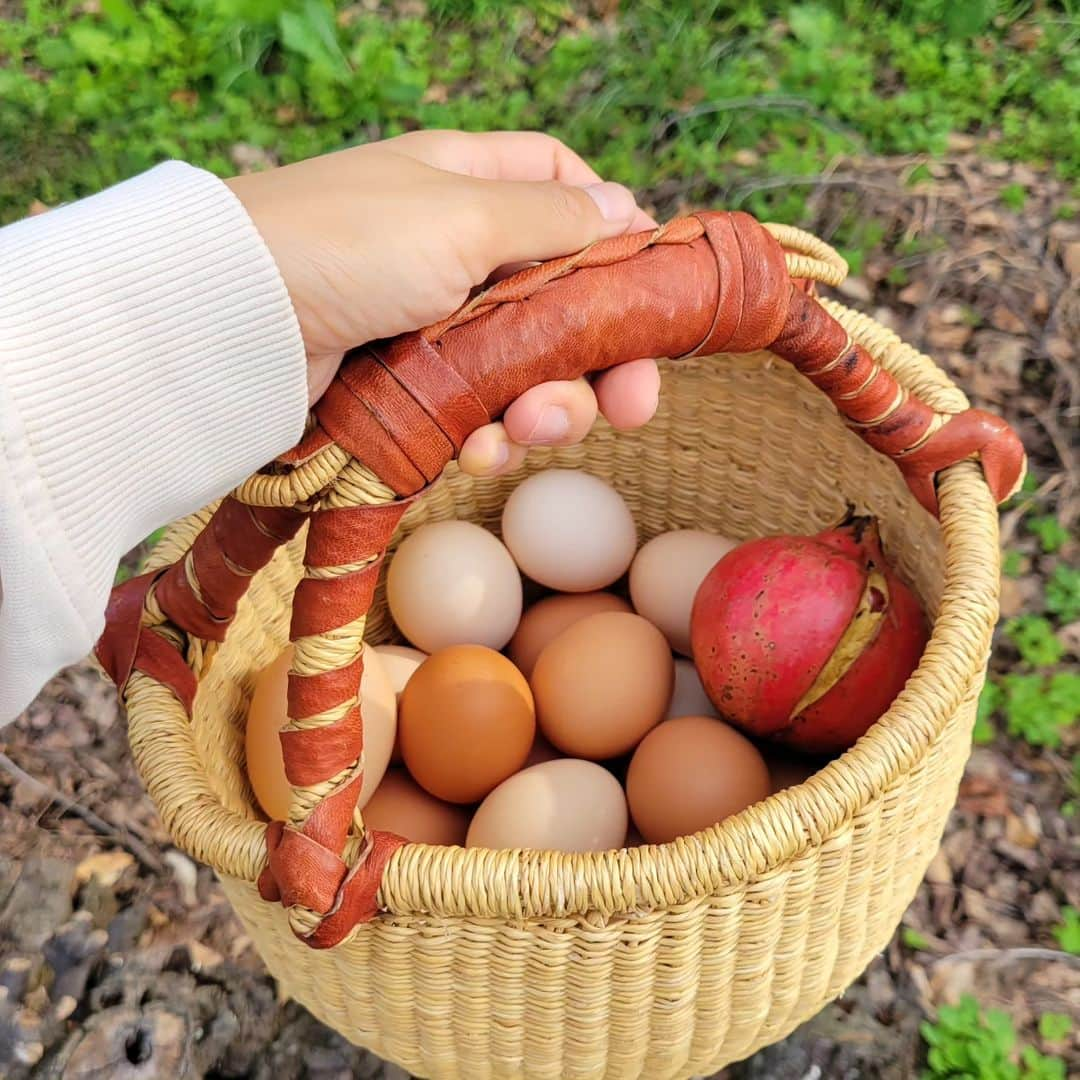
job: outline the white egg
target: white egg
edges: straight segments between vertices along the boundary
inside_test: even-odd
[[[690,616],[695,595],[706,575],[719,560],[736,546],[736,542],[701,530],[687,529],[660,534],[642,546],[631,565],[629,583],[632,603],[636,611],[655,625],[663,632],[676,652],[689,656],[691,652],[690,635]]]
[[[705,691],[695,667],[690,660],[676,659],[674,663],[674,687],[670,703],[667,711],[666,720],[684,716],[703,716],[718,717],[719,715]]]
[[[522,611],[522,586],[519,572],[509,552],[492,533],[467,521],[445,521],[423,525],[403,541],[391,561],[387,579],[387,597],[390,611],[399,629],[414,646],[428,653],[456,644],[478,644],[497,650],[505,646],[517,627]]]
[[[374,651],[379,655],[383,668],[390,680],[396,694],[400,696],[412,674],[427,658],[427,654],[417,649],[406,646],[388,644],[375,646]]]
[[[562,592],[583,592],[604,588],[625,573],[635,554],[637,536],[633,518],[623,498],[605,482],[583,471],[554,469],[534,474],[519,485],[507,500],[502,517],[502,537],[521,570],[537,582]]]

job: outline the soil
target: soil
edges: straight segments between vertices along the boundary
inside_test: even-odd
[[[172,846],[134,773],[114,692],[88,665],[58,675],[17,722],[0,732],[0,1076],[13,1078],[276,1078],[405,1077],[405,1073],[352,1046],[293,1003],[282,1002],[211,874]],[[1080,411],[1080,287],[1080,223],[1057,219],[1065,185],[1027,166],[986,161],[962,138],[946,160],[884,159],[839,162],[814,191],[812,228],[827,237],[851,214],[882,223],[885,239],[838,292],[938,359],[978,404],[1006,415],[1022,434],[1041,487],[1032,499],[1074,531],[1080,508],[1077,421]],[[1036,1018],[1047,1011],[1080,1016],[1080,960],[1061,951],[1051,932],[1067,903],[1080,909],[1080,854],[1075,823],[1060,812],[1069,792],[1069,762],[1080,741],[1074,727],[1056,752],[1005,737],[975,749],[941,850],[903,924],[922,938],[900,933],[845,996],[784,1041],[721,1073],[728,1080],[810,1080],[847,1077],[901,1080],[919,1075],[924,1050],[918,1024],[967,991],[1011,1013],[1023,1040],[1065,1057],[1069,1073],[1080,1076],[1080,1047],[1040,1042]],[[1041,555],[1013,509],[1002,518],[1006,545],[1021,553],[1022,574],[1004,582],[1004,614],[1039,611],[1043,585],[1057,558],[1076,558],[1076,541],[1054,556]],[[1000,192],[1012,184],[1027,192],[1022,209],[1008,209]],[[1002,640],[991,664],[1006,671],[1018,658]],[[1080,624],[1063,630],[1076,662]],[[669,191],[657,199],[663,212],[679,202]]]

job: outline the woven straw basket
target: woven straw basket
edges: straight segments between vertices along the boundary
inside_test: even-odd
[[[137,669],[126,684],[131,743],[143,780],[177,844],[215,869],[234,908],[282,990],[350,1039],[424,1077],[661,1078],[706,1074],[783,1037],[845,989],[889,940],[939,843],[964,765],[997,610],[998,557],[996,503],[975,460],[952,465],[939,474],[940,524],[915,501],[896,466],[854,435],[825,395],[773,353],[759,352],[664,362],[660,413],[644,430],[621,434],[600,423],[581,447],[533,452],[520,472],[499,479],[474,480],[451,466],[405,513],[397,538],[427,521],[462,517],[497,530],[502,503],[524,474],[554,465],[584,469],[614,484],[634,512],[642,541],[669,528],[702,527],[734,538],[816,530],[840,519],[848,502],[879,517],[887,552],[933,617],[933,635],[917,671],[890,710],[854,748],[810,779],[705,831],[669,844],[597,854],[470,850],[409,844],[394,850],[382,870],[374,915],[332,948],[314,949],[298,938],[297,911],[263,899],[256,884],[267,865],[267,828],[255,809],[243,761],[245,710],[257,672],[278,655],[288,638],[293,591],[304,570],[304,528],[254,575],[221,646],[188,636],[181,643],[200,686],[190,715],[166,682]],[[823,306],[901,385],[940,413],[960,413],[968,402],[934,364],[866,317],[824,300]],[[212,514],[209,509],[174,525],[152,556],[151,570],[181,562]],[[395,640],[380,577],[362,633],[372,643]],[[354,499],[386,502],[386,490],[372,480]],[[163,626],[160,612],[146,601],[142,622]],[[345,861],[357,857],[359,825],[355,823]]]

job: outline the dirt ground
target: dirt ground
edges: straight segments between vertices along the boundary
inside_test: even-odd
[[[323,1027],[295,1004],[281,1002],[210,873],[172,847],[133,771],[113,690],[85,666],[61,674],[17,722],[0,735],[0,1075],[18,1078],[292,1078],[405,1077]],[[962,139],[946,161],[926,164],[913,160],[846,161],[820,178],[813,196],[815,229],[827,237],[850,214],[880,221],[885,238],[839,293],[936,357],[980,404],[1003,413],[1019,427],[1039,480],[1039,508],[1074,529],[1080,508],[1077,421],[1080,410],[1080,370],[1075,349],[1080,323],[1080,222],[1057,219],[1064,185],[1025,166],[986,162]],[[897,937],[846,996],[783,1042],[722,1073],[729,1080],[796,1080],[915,1077],[922,1064],[918,1023],[967,990],[1012,1014],[1024,1040],[1066,1057],[1072,1075],[1080,1075],[1078,1045],[1045,1047],[1035,1031],[1035,1019],[1047,1010],[1080,1017],[1080,959],[1060,951],[1051,933],[1066,903],[1080,908],[1080,855],[1075,822],[1061,816],[1078,736],[1074,727],[1060,751],[1036,750],[1005,736],[974,751],[943,846],[903,923],[923,939]],[[1052,562],[1019,527],[1013,510],[1002,519],[1006,545],[1021,552],[1021,574],[1005,581],[1002,606],[1007,616],[1035,609]],[[1007,671],[1017,658],[1004,640],[995,651],[994,668]],[[1080,650],[1080,623],[1064,629],[1074,663]],[[1027,193],[1022,209],[1000,192],[1017,184]],[[1076,540],[1055,557],[1076,557]],[[659,208],[670,212],[679,200],[670,195]]]

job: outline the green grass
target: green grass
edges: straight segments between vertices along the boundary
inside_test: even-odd
[[[1060,1057],[1044,1054],[1030,1046],[1018,1046],[1015,1028],[1009,1015],[997,1009],[982,1009],[974,997],[966,994],[955,1006],[941,1006],[936,1023],[924,1022],[920,1029],[927,1048],[927,1069],[923,1074],[924,1080],[1059,1080],[1066,1080],[1065,1063]],[[1068,1035],[1071,1025],[1065,1016],[1049,1013],[1040,1018],[1040,1036],[1048,1041],[1056,1042]]]
[[[1000,156],[1045,162],[1067,176],[1080,170],[1080,55],[1075,0],[1064,3],[834,0],[804,3],[637,0],[606,20],[590,16],[588,5],[542,0],[528,4],[475,0],[433,1],[426,16],[373,13],[364,5],[301,0],[101,0],[97,14],[73,0],[25,0],[25,17],[0,23],[0,221],[19,217],[34,197],[51,205],[98,189],[174,155],[226,175],[236,170],[230,152],[237,142],[272,151],[287,161],[417,127],[535,128],[561,135],[610,176],[643,190],[747,209],[793,221],[803,212],[808,180],[837,155],[856,151],[942,153],[951,131],[993,135]],[[1005,198],[1019,208],[1025,193],[1021,188]]]

